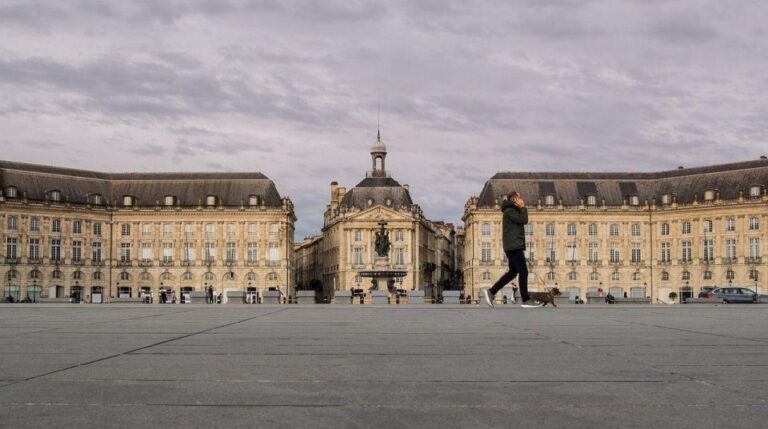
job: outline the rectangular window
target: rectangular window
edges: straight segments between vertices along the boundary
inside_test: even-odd
[[[631,235],[634,236],[640,236],[641,234],[641,225],[638,223],[633,223],[631,229]]]
[[[609,230],[610,237],[611,236],[618,236],[619,234],[619,225],[617,224],[611,224]]]
[[[95,236],[101,236],[102,234],[102,224],[99,222],[94,222],[92,225],[92,234]]]
[[[75,234],[82,234],[82,221],[80,220],[74,220],[72,224],[72,233]]]
[[[141,255],[142,261],[146,262],[150,262],[152,259],[152,243],[142,243],[141,246]]]
[[[236,243],[234,242],[227,242],[226,245],[226,261],[229,262],[235,262],[236,260]]]
[[[703,221],[703,231],[706,233],[711,233],[713,230],[713,224],[712,220],[708,220],[708,219]]]
[[[706,239],[704,240],[703,241],[703,256],[704,260],[709,262],[713,261],[714,257],[713,240],[711,239]]]
[[[269,246],[269,261],[274,263],[280,259],[279,256],[279,244],[275,243],[270,243]]]
[[[688,221],[684,221],[682,224],[682,234],[690,234],[691,232],[691,223]]]
[[[598,233],[598,228],[597,224],[593,223],[589,225],[588,230],[588,234],[591,236],[596,236]]]
[[[484,236],[490,236],[491,234],[491,228],[490,223],[484,222],[486,223],[482,223],[481,228],[481,234]]]
[[[279,224],[277,223],[270,223],[269,226],[269,238],[277,238],[279,229]]]
[[[97,263],[101,262],[102,256],[102,251],[101,242],[92,242],[92,247],[91,245],[92,253],[92,262],[96,262]]]
[[[358,265],[362,265],[363,263],[363,249],[359,247],[357,247],[353,249],[353,264]]]
[[[589,256],[589,261],[593,262],[597,262],[599,259],[599,244],[596,242],[590,242],[589,244],[588,242]]]
[[[51,260],[56,261],[60,261],[61,259],[61,240],[59,239],[51,239]]]
[[[396,248],[395,251],[395,264],[398,265],[403,265],[405,264],[404,259],[404,249],[402,248]]]
[[[256,223],[249,223],[247,229],[248,227],[248,235],[253,237],[257,236],[258,226],[258,224]]]
[[[639,263],[642,261],[642,257],[641,244],[639,243],[632,243],[631,252],[631,262],[635,263]]]
[[[129,263],[131,260],[131,244],[129,243],[121,243],[120,248],[120,261],[123,263]]]
[[[575,236],[577,232],[577,229],[576,224],[572,223],[569,223],[567,226],[567,235],[571,236]]]
[[[29,239],[29,259],[34,260],[39,260],[41,256],[40,255],[40,239]]]
[[[492,258],[491,251],[491,243],[489,242],[485,242],[481,243],[481,262],[491,262]]]
[[[548,262],[552,262],[556,261],[556,248],[554,244],[555,243],[551,241],[546,243],[546,257]]]
[[[395,241],[398,242],[403,242],[404,240],[404,235],[403,230],[396,230],[395,233]]]
[[[749,257],[752,258],[756,258],[761,257],[760,244],[760,238],[758,237],[751,237],[753,238],[749,238]]]
[[[620,252],[618,248],[614,247],[610,249],[610,253],[609,258],[610,256],[610,262],[615,263],[619,263],[620,261]]]
[[[733,218],[727,218],[725,222],[725,227],[726,231],[735,231],[736,227],[736,220]]]
[[[173,235],[173,225],[169,223],[164,223],[162,226],[163,236],[166,237],[172,237]]]
[[[568,261],[570,262],[577,261],[578,259],[578,251],[577,244],[575,243],[568,243],[566,249],[567,254],[566,255]]]
[[[664,262],[670,262],[671,260],[671,243],[661,243],[661,261]]]
[[[755,217],[751,217],[749,221],[749,229],[752,230],[758,230],[759,228],[759,218]]]
[[[33,232],[39,232],[40,230],[40,223],[39,218],[35,217],[31,217],[33,218],[30,218],[30,231]]]
[[[232,237],[235,236],[236,232],[236,224],[232,223],[228,223],[226,228],[227,234],[228,237]]]
[[[189,243],[185,242],[183,246],[183,257],[185,262],[194,262],[196,257],[194,243]]]
[[[532,236],[534,231],[533,226],[532,224],[525,224],[524,227],[524,232],[526,236]]]
[[[61,233],[61,220],[59,219],[53,219],[52,222],[52,232],[55,233]]]
[[[736,239],[726,239],[725,248],[725,255],[726,259],[732,260],[732,261],[736,259]]]
[[[691,241],[683,241],[681,244],[681,257],[683,261],[687,262],[691,262],[692,260],[692,246]]]
[[[121,236],[130,236],[131,234],[131,225],[128,223],[124,223],[122,224],[121,225]]]
[[[191,236],[194,234],[193,229],[193,225],[189,223],[185,223],[183,227],[184,235],[187,236]]]
[[[555,224],[553,223],[547,223],[545,227],[545,234],[548,236],[554,236],[555,234]]]
[[[166,263],[172,263],[173,259],[173,243],[169,242],[166,242],[162,244],[162,254],[163,262]]]
[[[17,257],[18,238],[12,238],[8,237],[10,238],[6,238],[6,256],[7,258],[16,259]]]
[[[206,263],[215,261],[215,256],[216,251],[214,242],[206,242],[204,245],[204,259]]]
[[[82,259],[82,241],[78,240],[73,240],[72,243],[72,261],[75,262],[80,262]]]
[[[142,236],[148,236],[152,234],[153,230],[152,225],[150,224],[145,223],[141,225],[142,231]]]
[[[207,237],[211,237],[213,236],[215,232],[215,228],[213,223],[206,223],[205,226],[205,233]]]
[[[670,233],[670,227],[669,223],[662,223],[661,226],[661,235],[669,235]]]
[[[525,252],[525,256],[528,261],[535,260],[535,258],[534,243],[528,243],[526,246]],[[504,261],[507,262],[506,254],[504,252]]]
[[[256,262],[258,257],[257,254],[258,246],[257,248],[257,243],[249,242],[251,243],[247,243],[247,262],[250,263],[254,263]]]

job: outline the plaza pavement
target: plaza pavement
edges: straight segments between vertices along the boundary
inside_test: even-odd
[[[594,428],[605,427],[734,428],[765,427],[768,416],[768,305],[670,306],[575,306],[533,309],[437,305],[414,306],[184,305],[0,305],[0,428],[209,427],[234,428],[267,427],[409,427],[432,428],[459,427]]]

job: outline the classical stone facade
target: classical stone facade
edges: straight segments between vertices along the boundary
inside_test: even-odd
[[[454,286],[455,272],[455,237],[453,225],[431,221],[425,217],[420,207],[412,201],[408,186],[400,184],[387,173],[385,166],[387,151],[379,136],[371,149],[372,169],[358,185],[349,190],[332,181],[330,188],[330,202],[324,214],[324,225],[321,236],[310,238],[297,247],[297,270],[309,277],[301,277],[304,285],[313,280],[319,280],[324,297],[331,297],[335,290],[368,289],[370,280],[360,277],[359,272],[373,269],[375,232],[380,228],[380,221],[384,220],[392,244],[389,256],[393,269],[407,272],[395,287],[410,290],[424,290],[427,296],[439,297],[441,288]]]
[[[280,196],[273,182],[260,173],[148,173],[114,174],[0,161],[0,240],[3,254],[0,263],[4,294],[15,299],[32,299],[76,296],[88,301],[104,302],[121,297],[158,296],[161,290],[180,294],[210,286],[218,293],[228,290],[252,291],[277,288],[289,295],[293,292],[293,238],[295,218],[292,202]]]
[[[765,257],[768,223],[768,159],[761,160],[653,173],[498,173],[487,182],[479,196],[470,198],[465,207],[464,216],[466,239],[464,271],[467,291],[476,299],[481,288],[490,286],[506,269],[507,264],[502,250],[500,202],[510,190],[521,192],[529,208],[529,224],[526,231],[530,289],[542,290],[556,286],[573,297],[600,290],[618,296],[650,297],[652,302],[670,302],[670,291],[682,296],[696,294],[705,286],[740,285],[768,293],[765,281],[768,265]]]

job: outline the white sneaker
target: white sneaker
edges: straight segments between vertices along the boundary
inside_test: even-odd
[[[492,308],[494,307],[493,298],[495,298],[495,296],[491,294],[490,293],[488,289],[483,289],[483,294],[486,304]]]
[[[542,307],[543,305],[544,304],[531,300],[526,300],[528,301],[524,301],[521,305],[522,308],[533,308]]]

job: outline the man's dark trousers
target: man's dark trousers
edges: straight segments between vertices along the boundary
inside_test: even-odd
[[[509,264],[509,269],[491,288],[489,292],[494,295],[507,284],[519,275],[518,283],[522,301],[524,302],[529,300],[528,287],[527,289],[528,273],[525,255],[525,249],[519,249],[515,250],[509,250],[505,251],[506,256]]]

